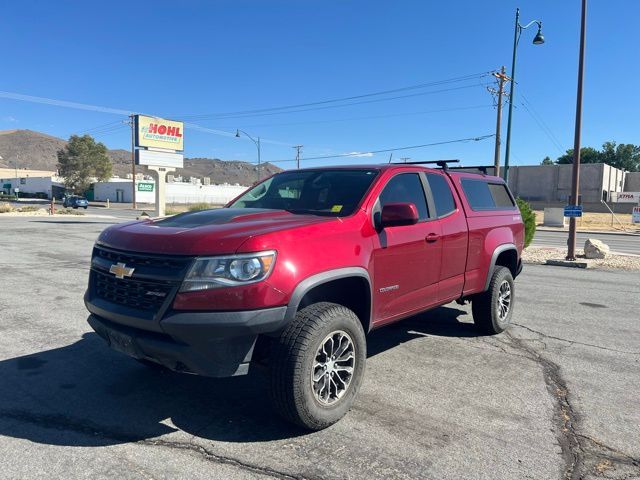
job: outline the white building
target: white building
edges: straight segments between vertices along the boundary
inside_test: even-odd
[[[0,178],[0,191],[9,194],[14,194],[17,188],[21,197],[24,194],[31,197],[34,196],[51,199],[53,194],[56,198],[61,198],[65,190],[63,179],[58,177],[46,176],[42,177],[22,176],[18,178],[13,177],[9,178]]]
[[[166,203],[187,204],[200,203],[200,202],[223,205],[245,191],[248,187],[237,185],[204,185],[200,183],[168,182],[166,186]],[[113,178],[106,182],[97,182],[93,184],[94,200],[121,203],[132,203],[132,179]],[[136,179],[136,202],[155,204],[155,181]]]

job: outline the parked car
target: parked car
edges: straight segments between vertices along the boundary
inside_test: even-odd
[[[85,303],[90,313],[88,323],[112,348],[150,365],[161,365],[175,371],[217,377],[246,374],[252,365],[267,364],[270,377],[270,395],[276,410],[285,418],[312,431],[325,428],[345,415],[354,401],[366,371],[366,335],[373,330],[452,301],[471,302],[474,323],[484,334],[498,334],[510,325],[514,304],[514,278],[520,273],[524,233],[522,218],[506,183],[497,177],[410,165],[393,165],[316,168],[281,172],[256,185],[222,209],[186,213],[163,219],[138,221],[109,227],[99,237],[94,248]]]
[[[77,196],[66,196],[63,201],[63,207],[68,208],[70,207],[76,209],[80,207],[87,209],[88,205],[89,205],[88,201],[85,197]]]

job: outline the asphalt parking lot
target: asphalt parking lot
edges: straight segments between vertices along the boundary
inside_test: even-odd
[[[8,217],[0,221],[0,477],[10,479],[54,478],[191,479],[211,478],[346,479],[434,478],[488,479],[640,478],[640,314],[640,273],[528,266],[518,279],[515,323],[509,333],[493,337],[476,336],[467,306],[449,305],[373,333],[370,338],[366,379],[354,408],[346,418],[325,431],[310,434],[284,424],[271,412],[261,374],[218,380],[152,371],[111,350],[88,328],[83,301],[92,242],[103,228],[120,219],[88,218]]]

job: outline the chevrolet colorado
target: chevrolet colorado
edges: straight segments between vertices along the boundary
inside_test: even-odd
[[[269,374],[270,394],[276,410],[289,421],[316,431],[337,422],[351,407],[365,374],[366,334],[382,326],[453,301],[471,301],[474,323],[485,334],[501,333],[510,323],[514,305],[514,278],[520,273],[524,226],[512,195],[501,178],[440,168],[393,164],[385,165],[318,168],[285,171],[262,181],[222,208],[114,225],[101,232],[93,250],[88,289],[85,296],[89,324],[111,347],[149,365],[158,365],[181,372],[217,377],[247,374],[250,365],[266,364]]]

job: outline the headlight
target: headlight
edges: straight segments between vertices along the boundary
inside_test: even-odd
[[[180,292],[186,292],[203,290],[215,288],[243,285],[258,282],[267,278],[271,271],[275,262],[276,251],[266,251],[256,253],[214,257],[205,257],[197,258],[190,268],[182,284]]]

